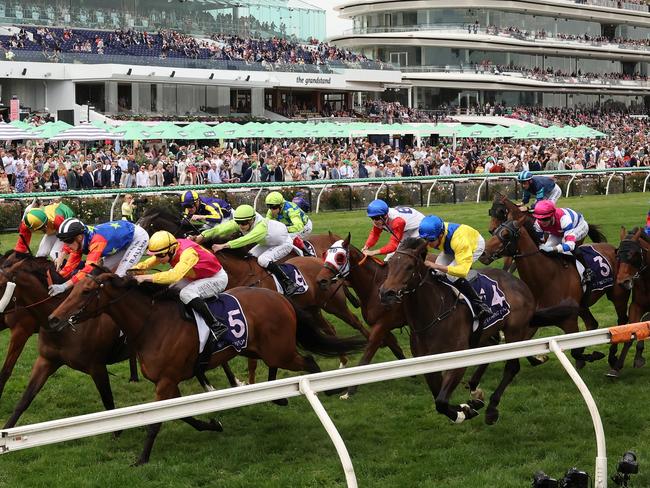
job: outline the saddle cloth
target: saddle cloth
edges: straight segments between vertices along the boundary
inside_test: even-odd
[[[300,295],[306,293],[309,289],[308,285],[305,280],[303,275],[297,267],[291,264],[285,263],[279,263],[278,265],[287,276],[298,286],[298,290],[294,295]],[[282,294],[284,293],[284,290],[277,278],[273,274],[273,278],[276,286],[277,291]]]
[[[592,277],[589,290],[593,291],[604,290],[614,285],[614,273],[607,259],[601,254],[591,245],[582,245],[580,248],[585,262],[592,272]],[[582,280],[583,273],[582,264],[576,259],[576,264]]]
[[[465,302],[474,315],[473,330],[475,333],[480,325],[482,330],[486,330],[510,314],[511,308],[503,292],[496,281],[481,273],[477,273],[475,278],[469,282],[477,293],[490,308],[493,313],[480,323],[476,318],[476,313],[472,307],[470,301],[453,286],[453,283],[443,280],[443,282],[452,288]]]
[[[214,316],[227,325],[228,329],[217,342],[210,341],[210,355],[225,349],[231,346],[239,352],[247,347],[248,331],[248,326],[246,318],[242,308],[236,297],[226,293],[221,293],[218,299],[208,301],[208,305]],[[196,322],[199,338],[199,354],[203,353],[211,333],[209,328],[202,317],[197,312],[192,311]]]

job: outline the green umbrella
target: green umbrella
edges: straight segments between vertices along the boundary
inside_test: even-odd
[[[9,123],[11,125],[18,128],[25,129],[31,129],[32,127],[29,123],[19,120],[15,120]]]
[[[504,138],[511,137],[513,132],[512,128],[498,125],[489,128],[489,133],[492,138]]]
[[[174,125],[173,127],[169,127],[160,132],[156,132],[156,138],[169,140],[174,139],[182,140],[185,139],[193,139],[189,132],[179,127]]]
[[[206,125],[204,128],[197,125],[191,128],[189,126],[182,129],[190,134],[193,138],[198,139],[205,139],[203,140],[212,139],[218,139],[220,138],[215,129],[211,127]]]
[[[479,124],[474,124],[470,126],[462,126],[457,133],[457,138],[490,138],[492,137],[489,132],[490,128],[486,126]]]
[[[146,127],[140,127],[131,125],[133,126],[127,127],[122,127],[112,131],[116,135],[120,137],[123,140],[130,141],[139,140],[160,139],[159,135],[148,131]]]
[[[49,139],[57,135],[61,132],[71,127],[70,125],[63,122],[60,126],[55,123],[47,123],[41,126],[34,128],[31,132],[36,135],[45,140]]]
[[[560,126],[551,126],[546,129],[545,134],[546,138],[553,139],[565,138],[572,137],[570,134],[571,126],[558,127]]]
[[[513,139],[541,139],[546,138],[547,130],[546,128],[532,124],[526,124],[528,125],[517,127],[513,132]]]
[[[581,125],[576,127],[571,127],[569,130],[569,137],[582,138],[606,137],[606,134],[591,128],[585,125]]]

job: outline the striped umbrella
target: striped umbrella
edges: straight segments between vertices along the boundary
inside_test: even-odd
[[[0,140],[5,141],[11,140],[15,140],[36,139],[35,135],[28,131],[3,122],[0,125]]]
[[[121,140],[120,136],[112,133],[105,129],[97,127],[88,123],[81,123],[83,124],[68,129],[53,137],[51,140],[56,141],[67,141],[71,140],[80,141],[117,140]]]

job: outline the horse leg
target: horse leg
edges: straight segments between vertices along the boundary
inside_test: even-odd
[[[256,373],[257,365],[258,363],[256,359],[249,358],[247,362],[248,366],[248,384],[255,384],[256,382]]]
[[[278,368],[276,367],[269,367],[268,377],[268,381],[272,381],[276,379],[277,377]],[[288,404],[288,399],[284,398],[286,399],[282,399],[274,400],[271,402],[273,403],[280,406],[287,406]]]
[[[607,374],[608,377],[616,378],[620,377],[620,372],[623,368],[627,354],[632,345],[632,341],[624,343],[620,356]],[[639,306],[633,303],[630,307],[630,316],[633,320],[634,323],[641,315],[641,311]],[[641,346],[641,353],[637,345],[637,352],[635,356],[635,364],[640,355],[641,361],[644,361],[642,356],[643,346]],[[640,340],[639,344],[642,342]]]
[[[572,357],[576,360],[576,369],[583,369],[587,362],[593,362],[601,359],[606,356],[598,350],[588,354],[585,354],[585,347],[573,349],[571,352]],[[587,307],[582,307],[578,313],[579,317],[583,319],[587,330],[594,330],[598,328],[598,323],[592,313]],[[576,332],[578,331],[576,323]]]
[[[436,410],[441,414],[446,415],[453,423],[461,423],[466,420],[476,417],[478,413],[475,409],[468,405],[450,405],[449,398],[461,380],[465,372],[465,368],[461,368],[445,372],[442,376],[442,384],[438,395],[435,400]]]
[[[369,364],[384,340],[387,329],[380,323],[372,326],[366,347],[365,348],[361,359],[357,365],[360,366]],[[357,393],[358,389],[358,385],[354,385],[347,388],[345,394],[341,396],[341,399],[348,399],[353,395]]]
[[[29,382],[20,400],[16,406],[11,416],[4,426],[4,429],[14,427],[20,417],[29,406],[35,397],[39,392],[47,380],[61,365],[61,363],[55,363],[41,356],[39,356],[33,366]]]
[[[478,387],[482,378],[489,366],[489,363],[478,366],[470,379],[468,383],[468,387],[470,391],[470,401],[468,402],[474,409],[478,410],[484,406],[484,394],[483,390]]]
[[[110,383],[108,372],[105,365],[101,364],[91,369],[89,373],[100,395],[103,405],[106,410],[111,410],[115,408],[114,399]],[[121,435],[122,431],[117,431],[112,434],[115,439]]]
[[[634,360],[633,364],[634,368],[640,368],[644,366],[646,362],[643,356],[644,347],[645,341],[637,341],[636,347],[636,351]],[[632,323],[647,320],[649,320],[648,314],[643,315],[643,309],[639,304],[632,303],[630,307],[630,313],[634,320],[631,320]]]
[[[129,357],[129,363],[130,375],[129,382],[139,382],[138,370],[137,363],[137,357],[135,353],[136,352],[132,352]]]
[[[520,363],[519,359],[511,359],[506,362],[502,379],[500,383],[491,396],[486,412],[486,416],[485,420],[487,425],[493,425],[498,420],[499,416],[498,405],[505,390],[520,370]]]
[[[225,362],[227,363],[222,364],[222,367],[226,376],[230,386],[233,387],[243,386],[245,383],[241,382],[236,376],[229,365],[229,363]]]
[[[637,341],[636,347],[636,351],[634,360],[633,364],[634,368],[640,368],[644,366],[646,362],[646,361],[643,356],[644,347],[645,341]]]
[[[18,359],[24,348],[27,341],[34,331],[25,327],[21,327],[20,323],[11,329],[11,335],[6,357],[0,373],[0,397],[1,397],[7,382],[11,375]]]

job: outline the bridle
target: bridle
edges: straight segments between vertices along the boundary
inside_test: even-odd
[[[416,264],[413,271],[405,282],[403,287],[394,292],[399,304],[404,296],[414,293],[418,288],[422,286],[431,275],[425,266],[423,258],[414,250],[402,250],[398,249],[395,253],[395,260],[399,259],[400,256],[407,256],[415,260]],[[411,287],[409,287],[409,283],[413,283],[418,283]]]
[[[496,251],[488,257],[492,260],[495,260],[503,256],[509,256],[515,258],[523,258],[535,255],[539,253],[539,249],[529,253],[518,253],[518,242],[521,234],[520,230],[515,221],[511,220],[505,222],[500,225],[493,231],[492,235],[498,238],[502,245],[502,251]],[[505,231],[509,231],[509,235],[505,235]]]
[[[88,317],[84,317],[83,314],[89,306],[93,300],[99,301],[100,295],[104,287],[105,283],[100,280],[96,277],[88,274],[86,277],[92,280],[98,287],[92,291],[77,311],[69,317],[67,322],[72,326],[89,319],[98,316],[127,295],[131,291],[127,288],[125,292],[110,300],[102,306],[97,306],[94,311],[88,313]]]
[[[625,239],[621,241],[619,248],[616,251],[617,258],[620,262],[628,265],[637,270],[635,274],[631,278],[632,283],[641,278],[642,275],[648,267],[646,256],[646,250],[641,246],[639,242],[633,239]],[[638,259],[634,259],[633,256],[635,256],[637,251],[639,252]]]
[[[0,314],[7,314],[16,313],[21,310],[27,310],[38,306],[51,300],[57,297],[47,295],[44,299],[26,305],[20,306],[17,305],[17,298],[14,291],[11,296],[11,301],[15,306],[10,310],[4,310],[0,312]],[[14,287],[17,279],[17,273],[16,271],[12,277],[2,268],[0,268],[0,274],[7,280],[7,284],[10,283],[14,283]]]

